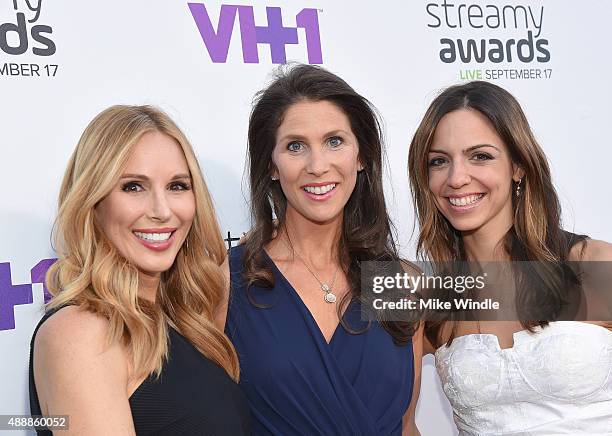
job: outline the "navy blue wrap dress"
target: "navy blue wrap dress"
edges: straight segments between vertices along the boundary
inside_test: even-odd
[[[241,385],[250,403],[253,435],[401,435],[402,419],[410,403],[414,376],[412,344],[397,347],[390,336],[377,322],[362,321],[359,302],[352,301],[346,310],[343,318],[353,331],[367,330],[358,334],[347,331],[340,323],[328,344],[315,320],[295,290],[264,251],[263,256],[273,270],[275,282],[274,289],[251,286],[248,296],[243,276],[243,246],[232,248],[230,255],[231,289],[226,328],[226,332],[236,348],[241,366]]]

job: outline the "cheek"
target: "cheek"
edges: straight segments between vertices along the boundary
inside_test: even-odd
[[[486,185],[489,189],[497,191],[504,193],[509,192],[511,187],[511,175],[506,169],[498,168],[496,169],[492,167],[490,168],[484,169],[478,172],[477,176],[482,183]]]
[[[299,159],[282,159],[282,158],[275,161],[275,165],[277,169],[278,176],[282,184],[285,182],[291,182],[295,181],[299,178],[301,171],[302,165]]]
[[[435,171],[429,171],[428,176],[428,186],[431,192],[437,194],[443,186],[446,179],[445,171],[441,170]]]
[[[173,208],[175,215],[179,218],[182,223],[187,224],[191,224],[195,216],[196,208],[195,202],[195,198],[192,192],[188,195],[185,195],[177,199],[174,203]]]
[[[118,198],[117,193],[112,193],[99,204],[96,209],[96,217],[99,224],[106,235],[111,240],[118,235],[125,229],[130,230],[130,226],[138,219],[140,207],[138,201],[131,201],[125,198]]]
[[[359,159],[358,150],[355,146],[355,148],[346,153],[342,153],[341,155],[337,157],[335,164],[339,169],[340,167],[343,174],[344,172],[345,177],[356,177],[357,173],[359,169]]]

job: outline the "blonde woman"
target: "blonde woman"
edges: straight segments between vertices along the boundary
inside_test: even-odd
[[[193,151],[185,136],[166,114],[150,106],[114,106],[100,113],[85,130],[68,164],[61,189],[54,238],[59,259],[48,272],[47,284],[54,296],[33,336],[30,369],[31,411],[33,415],[69,415],[69,434],[108,435],[155,434],[160,435],[196,434],[235,435],[248,434],[248,406],[236,383],[239,373],[237,357],[231,343],[213,323],[213,314],[222,298],[225,280],[220,267],[226,256],[211,200]]]

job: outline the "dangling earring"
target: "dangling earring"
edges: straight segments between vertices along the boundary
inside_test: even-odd
[[[185,246],[188,251],[189,248],[189,241],[187,237],[185,240]]]
[[[517,182],[516,191],[516,197],[518,198],[520,195],[521,190],[521,186],[522,178]]]

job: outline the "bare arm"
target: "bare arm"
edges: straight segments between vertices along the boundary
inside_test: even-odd
[[[402,427],[402,436],[420,436],[420,433],[416,425],[415,415],[420,391],[422,366],[423,348],[423,323],[420,323],[412,339],[414,362],[414,373],[413,388],[411,400],[409,407],[403,418]]]
[[[584,267],[581,270],[581,281],[583,291],[586,297],[588,310],[587,315],[587,322],[593,322],[606,328],[612,330],[612,322],[610,321],[612,313],[610,303],[612,300],[612,277],[610,271],[608,262],[612,262],[612,244],[604,241],[588,239],[582,243],[577,244],[571,249],[569,257],[570,261],[585,261]],[[602,265],[596,265],[600,262],[607,262]]]
[[[117,435],[134,435],[135,431],[128,399],[128,372],[126,352],[120,344],[106,345],[107,321],[102,317],[83,311],[76,307],[68,307],[61,310],[46,321],[39,330],[35,341],[34,352],[34,377],[43,415],[69,415],[69,430],[65,432],[53,431],[60,434]]]

